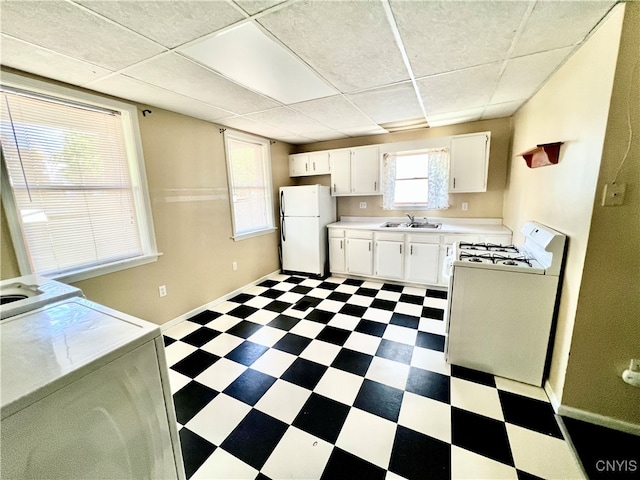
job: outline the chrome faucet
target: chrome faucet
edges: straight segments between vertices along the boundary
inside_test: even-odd
[[[410,224],[413,224],[414,222],[415,216],[413,216],[409,214],[405,214],[410,220]]]

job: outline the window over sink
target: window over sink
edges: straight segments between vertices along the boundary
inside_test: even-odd
[[[449,148],[432,148],[428,149],[390,153],[384,154],[382,181],[383,205],[384,210],[420,210],[443,209],[449,208],[449,198],[448,194],[449,180]]]

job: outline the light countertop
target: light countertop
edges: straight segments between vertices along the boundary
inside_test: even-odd
[[[504,226],[501,218],[457,218],[435,217],[427,217],[428,223],[439,223],[442,227],[435,229],[426,229],[402,227],[381,227],[387,222],[408,222],[408,217],[348,217],[342,216],[339,221],[328,225],[328,228],[351,229],[383,231],[390,232],[394,231],[427,234],[486,234],[490,235],[501,234],[512,234],[511,230]],[[420,222],[424,221],[424,217],[416,217],[416,221]]]

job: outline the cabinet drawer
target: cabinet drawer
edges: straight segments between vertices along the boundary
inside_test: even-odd
[[[328,234],[329,238],[343,238],[345,235],[345,231],[344,229],[330,228],[328,230]]]
[[[372,231],[362,230],[345,230],[345,234],[347,238],[369,239],[373,239],[373,233]]]
[[[383,240],[403,242],[404,240],[404,233],[392,232],[375,232],[375,239],[378,240]]]
[[[419,243],[436,244],[440,244],[440,235],[428,234],[408,234],[407,237],[407,241],[411,243]]]

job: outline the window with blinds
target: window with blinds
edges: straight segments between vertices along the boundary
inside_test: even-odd
[[[228,173],[232,210],[233,235],[236,240],[259,234],[275,231],[274,223],[269,140],[237,132],[227,131],[225,133],[225,141]]]
[[[104,108],[105,99],[99,98],[100,104],[88,103],[86,94],[79,101],[51,93],[3,85],[1,92],[1,114],[0,139],[2,146],[5,182],[10,188],[3,188],[3,195],[22,274],[36,273],[51,277],[77,280],[151,260],[157,256],[152,228],[140,149],[136,147],[135,129],[131,122],[137,120],[135,108]],[[7,189],[13,194],[7,199]]]

